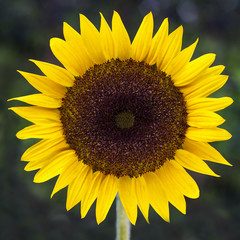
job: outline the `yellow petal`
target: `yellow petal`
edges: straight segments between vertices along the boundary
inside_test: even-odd
[[[49,153],[63,150],[68,148],[68,146],[65,141],[63,137],[62,138],[54,139],[44,139],[35,144],[29,148],[25,151],[21,158],[22,161],[33,161],[42,158],[44,158],[44,156],[49,156]]]
[[[225,68],[225,66],[221,65],[216,66],[207,68],[198,74],[192,77],[188,83],[190,84],[185,87],[182,87],[182,89],[190,89],[195,85],[199,83],[200,83],[206,79],[219,76],[223,71]],[[210,62],[211,62],[211,54],[212,56],[213,59],[215,57],[213,53],[212,55],[211,53],[209,57],[208,55],[210,54],[206,54],[208,57]],[[205,55],[201,56],[204,57]]]
[[[66,41],[69,45],[69,47],[71,50],[71,51],[75,52],[78,57],[80,60],[81,65],[82,69],[83,72],[90,68],[90,67],[94,65],[94,61],[92,60],[91,56],[88,55],[86,47],[80,34],[71,27],[71,26],[64,22],[63,27],[63,31],[64,37]]]
[[[219,115],[211,111],[199,110],[194,110],[196,111],[191,111],[188,115],[187,121],[188,125],[192,127],[203,128],[209,128],[216,127],[220,125],[226,121]]]
[[[203,142],[199,142],[191,140],[187,138],[185,138],[183,146],[184,149],[188,151],[193,153],[203,159],[206,160],[218,163],[227,165],[232,166],[217,150],[207,143]]]
[[[157,32],[154,36],[152,40],[152,43],[146,61],[148,63],[151,65],[155,64],[158,58],[161,56],[163,49],[164,44],[168,36],[168,29],[169,27],[167,18],[165,18]]]
[[[166,221],[169,222],[169,209],[168,200],[164,190],[160,181],[156,174],[155,174],[151,172],[144,174],[144,176],[148,189],[149,195],[149,199],[150,203],[155,211]]]
[[[79,202],[83,200],[85,195],[87,194],[88,188],[85,186],[90,186],[91,182],[93,179],[93,175],[94,175],[91,168],[89,167],[88,166],[89,170],[88,174],[87,174],[85,179],[83,183],[82,184],[81,188],[78,194],[78,197],[77,198]]]
[[[97,200],[96,209],[96,219],[98,224],[99,224],[105,219],[108,212],[116,196],[117,192],[117,188],[118,182],[117,184],[118,179],[114,176],[108,175],[106,175],[104,179],[102,181],[101,185],[99,189]]]
[[[49,148],[45,147],[44,150],[40,151],[39,150],[39,154],[33,154],[29,156],[33,156],[30,160],[29,162],[24,169],[26,171],[31,171],[36,170],[45,166],[46,164],[51,162],[55,157],[57,155],[64,151],[68,150],[68,148],[65,148],[63,144],[61,143],[56,144],[58,145],[52,146],[51,144],[52,148]],[[42,143],[41,146],[43,145]]]
[[[173,186],[175,185],[176,187],[181,193],[190,198],[198,198],[199,196],[199,189],[196,183],[193,179],[184,169],[184,168],[175,161],[174,160],[170,160],[170,161],[165,162],[163,166],[166,174]]]
[[[50,41],[50,47],[54,55],[63,65],[72,75],[77,76],[82,76],[85,72],[86,69],[85,68],[84,64],[82,63],[83,59],[80,58],[72,48],[70,44],[63,40],[58,38],[52,38]]]
[[[64,188],[71,183],[74,179],[78,177],[78,174],[81,170],[83,166],[83,163],[78,161],[78,159],[76,155],[74,157],[73,155],[72,161],[71,161],[67,164],[66,165],[62,171],[62,172],[58,178],[57,182],[56,183],[52,192],[51,197],[52,198],[54,194]]]
[[[127,176],[125,176],[119,178],[119,196],[123,206],[130,221],[133,225],[135,225],[137,218],[137,202],[135,194],[133,187],[133,183],[131,178]]]
[[[214,75],[219,75],[224,71],[225,67],[224,65],[216,65],[218,66],[214,66],[206,69],[203,73],[203,75],[211,75],[209,74]]]
[[[54,98],[47,96],[43,94],[33,94],[31,95],[30,95],[19,97],[12,98],[7,101],[10,101],[15,100],[24,102],[29,104],[38,106],[42,107],[51,108],[57,108],[61,107],[62,101],[60,98]]]
[[[217,177],[219,177],[219,175],[215,174],[203,160],[199,157],[194,154],[182,149],[180,149],[176,151],[175,158],[177,162],[185,168],[200,173]]]
[[[171,62],[166,69],[167,70],[165,72],[169,75],[171,75],[171,78],[176,86],[179,86],[179,82],[183,81],[181,80],[183,79],[175,79],[175,75],[179,72],[182,71],[187,64],[190,60],[193,54],[195,49],[198,42],[198,38],[193,44],[186,48],[181,51]]]
[[[202,110],[215,111],[213,112],[218,111],[225,108],[233,103],[233,102],[232,98],[228,97],[223,97],[221,98],[197,98],[189,99],[186,103],[188,111],[192,111],[200,109]]]
[[[37,138],[49,139],[52,138],[62,138],[63,134],[62,127],[62,125],[52,124],[54,125],[43,125],[45,126],[37,125],[32,125],[25,128],[19,131],[16,136],[20,139]]]
[[[175,58],[179,53],[181,51],[182,43],[183,28],[184,27],[180,26],[173,32],[169,35],[164,45],[163,54],[162,52],[162,57],[159,56],[157,60],[157,64],[158,68],[162,71],[165,71],[168,66],[173,58]]]
[[[94,63],[99,64],[103,63],[106,60],[104,56],[103,50],[102,50],[100,42],[101,42],[100,38],[100,34],[98,30],[95,27],[84,15],[80,14],[80,24],[81,34],[82,38],[87,50],[89,57],[90,55],[94,62]]]
[[[188,63],[185,68],[180,71],[174,75],[175,83],[176,81],[176,86],[183,86],[188,84],[192,82],[196,76],[200,76],[198,75],[205,70],[214,62],[216,55],[211,53],[210,53],[202,56]]]
[[[149,194],[146,182],[143,176],[135,178],[132,179],[135,192],[138,205],[143,215],[148,223],[149,223],[148,217],[149,211]]]
[[[141,24],[133,41],[132,46],[132,58],[137,61],[143,61],[148,54],[151,46],[153,30],[153,17],[151,12],[145,16]]]
[[[90,175],[92,176],[89,182],[89,184],[86,184],[86,181],[83,185],[83,190],[81,190],[85,193],[81,201],[81,218],[84,218],[88,212],[93,203],[97,197],[98,192],[101,185],[102,179],[104,175],[100,172],[99,171]]]
[[[67,211],[71,209],[73,207],[80,202],[81,198],[81,196],[80,194],[82,186],[89,174],[91,174],[91,168],[85,164],[84,164],[82,168],[80,170],[78,174],[78,177],[71,182],[68,187],[67,196],[66,207]]]
[[[196,81],[190,85],[180,90],[184,93],[185,97],[187,100],[191,98],[199,98],[206,97],[208,96],[222,87],[226,82],[228,78],[228,76],[224,75],[218,75],[214,76],[210,75],[209,77],[203,78],[199,78],[198,81]]]
[[[75,161],[76,157],[75,151],[71,150],[67,150],[59,153],[52,159],[50,163],[45,166],[38,171],[34,178],[34,182],[39,183],[44,182],[56,176],[61,173],[63,168],[68,164],[71,162]]]
[[[203,86],[209,82],[209,78],[211,80],[222,76],[219,74],[221,74],[225,68],[225,66],[221,65],[217,65],[219,66],[210,67],[206,69],[197,75],[191,78],[190,84],[186,85],[188,86],[181,87],[181,90],[184,94],[186,99],[190,99],[191,98],[191,94],[189,98],[188,94],[197,90],[198,90],[199,87]],[[200,98],[201,98],[201,96],[197,97]],[[208,57],[211,58],[211,56]],[[226,76],[223,77],[226,78]],[[213,86],[215,84],[214,82]],[[192,96],[194,97],[193,94]]]
[[[41,125],[54,124],[54,123],[58,124],[59,123],[60,125],[60,114],[59,110],[55,109],[46,108],[40,107],[30,106],[32,107],[13,107],[8,109],[11,110],[23,118],[24,118],[31,122]]]
[[[206,77],[211,75],[212,76],[216,76],[221,75],[225,68],[225,66],[223,65],[219,65],[211,67],[210,67],[206,69],[206,70],[201,73],[199,77],[196,77],[196,80],[204,78],[206,78]]]
[[[116,11],[114,11],[112,21],[112,34],[115,46],[117,53],[117,57],[121,60],[125,60],[130,58],[131,42],[129,36],[121,19],[119,15]]]
[[[32,86],[44,94],[51,97],[56,98],[63,98],[67,90],[65,87],[52,81],[47,77],[34,74],[21,71],[18,71]]]
[[[160,169],[156,171],[156,174],[159,178],[169,202],[178,209],[178,210],[184,214],[186,214],[186,202],[184,197],[182,193],[170,182],[168,177],[166,175],[164,168],[160,168]]]
[[[28,163],[25,167],[24,170],[27,171],[32,171],[42,168],[51,162],[52,159],[50,158],[45,158],[47,157],[41,159],[40,157],[38,160],[31,161],[29,162]]]
[[[65,69],[56,65],[45,62],[34,60],[31,59],[29,60],[36,64],[43,73],[44,74],[53,81],[61,85],[69,87],[73,86],[73,84],[75,80],[74,76]]]
[[[229,132],[224,129],[218,128],[219,127],[206,129],[201,129],[193,127],[189,127],[186,133],[186,137],[192,140],[204,142],[210,142],[227,140],[231,138],[232,136]]]
[[[100,32],[101,37],[100,38],[103,52],[106,60],[111,60],[109,59],[115,58],[117,57],[117,53],[116,48],[115,48],[112,34],[111,30],[104,17],[100,12],[101,19]]]

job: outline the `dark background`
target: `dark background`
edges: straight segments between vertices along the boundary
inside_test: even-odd
[[[110,24],[113,10],[119,11],[132,40],[144,15],[152,10],[154,17],[156,30],[165,17],[169,17],[171,31],[182,24],[184,28],[184,35],[183,48],[190,44],[198,37],[201,38],[193,58],[212,51],[217,54],[215,65],[222,64],[226,66],[224,73],[229,75],[229,82],[214,96],[231,96],[236,102],[226,110],[221,111],[221,115],[228,120],[222,125],[233,134],[233,138],[226,142],[212,144],[234,165],[232,167],[210,164],[214,171],[223,177],[218,178],[192,173],[200,187],[201,193],[200,198],[196,200],[187,199],[187,216],[183,215],[174,208],[170,206],[171,223],[165,223],[154,211],[150,210],[150,224],[146,223],[140,212],[136,226],[132,227],[132,240],[156,239],[163,240],[240,240],[240,175],[239,158],[240,154],[239,135],[239,119],[240,107],[239,103],[240,89],[240,0],[215,0],[211,1],[201,0],[190,1],[164,0],[140,0],[136,1],[122,0],[110,0],[106,1],[96,0],[10,0],[6,1],[0,0],[0,127],[0,239],[9,240],[40,240],[115,239],[115,202],[105,221],[98,226],[94,216],[95,207],[92,207],[86,218],[81,221],[79,211],[79,205],[68,212],[65,209],[66,189],[58,193],[51,201],[49,198],[56,179],[40,184],[32,183],[34,172],[27,173],[23,170],[26,163],[20,161],[21,154],[32,144],[33,140],[20,141],[15,136],[16,132],[30,124],[6,109],[20,103],[5,101],[12,97],[31,94],[36,91],[17,73],[16,69],[32,72],[40,73],[32,63],[28,62],[30,58],[59,64],[52,55],[49,46],[49,38],[54,37],[62,37],[62,24],[64,20],[79,31],[79,22],[78,13],[84,14],[99,28],[100,20],[99,11],[103,13]]]

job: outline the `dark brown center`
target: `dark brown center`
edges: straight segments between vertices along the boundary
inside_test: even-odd
[[[187,114],[186,105],[182,94],[177,87],[175,87],[170,77],[163,72],[158,70],[156,66],[151,66],[143,62],[137,62],[131,59],[123,61],[117,59],[113,59],[109,61],[92,67],[81,77],[77,78],[74,84],[66,94],[62,101],[62,106],[60,110],[65,138],[70,147],[75,150],[78,158],[91,167],[95,171],[100,171],[105,174],[112,174],[118,177],[126,176],[137,177],[147,172],[154,171],[162,166],[165,161],[173,158],[177,149],[181,147],[188,127],[187,122]]]

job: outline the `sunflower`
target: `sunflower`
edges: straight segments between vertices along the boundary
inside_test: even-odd
[[[26,150],[20,160],[28,162],[25,171],[38,170],[33,181],[40,184],[58,175],[58,178],[51,195],[68,186],[66,205],[68,211],[81,201],[81,218],[85,217],[91,206],[96,201],[96,218],[98,224],[104,220],[117,194],[131,223],[136,223],[138,207],[148,222],[150,205],[165,221],[169,221],[169,202],[185,215],[186,211],[185,196],[189,198],[199,198],[199,187],[185,169],[212,176],[219,176],[210,169],[205,160],[222,164],[231,165],[208,142],[227,140],[232,136],[225,130],[219,127],[225,120],[215,112],[225,108],[233,102],[230,97],[214,98],[207,97],[223,86],[229,77],[221,74],[225,66],[211,66],[215,59],[215,54],[208,53],[191,61],[198,39],[192,44],[181,51],[183,30],[182,25],[169,34],[168,19],[164,20],[153,37],[153,17],[151,12],[145,16],[132,42],[118,13],[114,11],[112,21],[112,30],[101,13],[100,31],[83,15],[80,15],[80,34],[66,23],[62,26],[65,40],[54,38],[50,40],[51,51],[64,67],[57,66],[46,62],[31,60],[42,71],[43,75],[19,71],[26,80],[41,93],[10,99],[21,101],[34,106],[13,107],[9,108],[17,114],[33,123],[16,134],[19,139],[37,138],[41,140]]]

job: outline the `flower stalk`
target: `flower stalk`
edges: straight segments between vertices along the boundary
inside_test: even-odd
[[[117,195],[116,200],[116,240],[130,240],[130,231],[131,225],[129,220],[127,216],[124,208],[119,197],[119,195]]]

